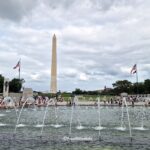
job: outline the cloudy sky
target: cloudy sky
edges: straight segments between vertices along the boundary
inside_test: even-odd
[[[26,87],[31,87],[35,90],[45,91],[49,91],[50,85],[51,48],[52,46],[51,40],[54,33],[56,34],[58,47],[57,51],[58,57],[58,88],[62,91],[71,91],[77,88],[88,90],[102,89],[104,86],[111,87],[116,80],[122,80],[126,79],[135,82],[135,76],[131,76],[130,73],[131,68],[136,62],[138,65],[139,77],[139,81],[143,81],[148,78],[150,78],[150,9],[150,0],[0,0],[0,74],[11,79],[18,76],[18,71],[13,69],[20,57],[22,62],[21,73],[21,77],[25,79],[26,83],[23,85]]]

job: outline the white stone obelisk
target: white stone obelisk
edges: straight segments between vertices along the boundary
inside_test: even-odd
[[[55,94],[57,93],[57,55],[56,51],[57,47],[57,40],[55,35],[54,33],[52,40],[52,56],[51,71],[51,82],[50,93]]]

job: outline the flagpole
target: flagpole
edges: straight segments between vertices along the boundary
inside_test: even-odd
[[[20,67],[19,69],[19,81],[20,79]]]
[[[138,96],[138,74],[137,63],[136,65],[136,77],[137,89],[136,88],[137,91],[136,92]]]
[[[21,59],[20,57],[20,61],[19,72],[19,79],[20,81],[20,76],[21,64]]]

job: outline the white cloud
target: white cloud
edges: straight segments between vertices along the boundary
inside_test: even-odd
[[[59,2],[52,0],[35,1],[31,0],[22,1],[16,0],[9,0],[9,4],[0,0],[0,53],[0,73],[7,77],[11,78],[18,77],[18,71],[12,69],[21,56],[22,62],[21,75],[26,81],[25,86],[29,86],[36,90],[49,91],[51,59],[51,39],[54,33],[56,34],[58,43],[57,42],[58,66],[58,88],[63,91],[68,90],[70,91],[75,89],[76,87],[89,90],[102,88],[105,85],[111,86],[111,84],[117,80],[128,79],[134,82],[134,80],[128,73],[133,64],[137,63],[139,70],[139,80],[142,81],[147,78],[149,78],[150,73],[149,68],[150,63],[149,58],[150,53],[149,49],[150,45],[150,24],[149,13],[150,1],[134,0],[135,1],[125,0],[82,0],[63,0]]]
[[[41,80],[40,79],[40,75],[38,74],[32,74],[30,75],[32,80],[37,81]]]
[[[90,80],[89,79],[89,77],[84,73],[80,73],[79,76],[79,80],[84,81]]]

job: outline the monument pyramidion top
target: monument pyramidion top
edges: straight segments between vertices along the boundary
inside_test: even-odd
[[[56,35],[54,33],[53,38],[56,38]]]

